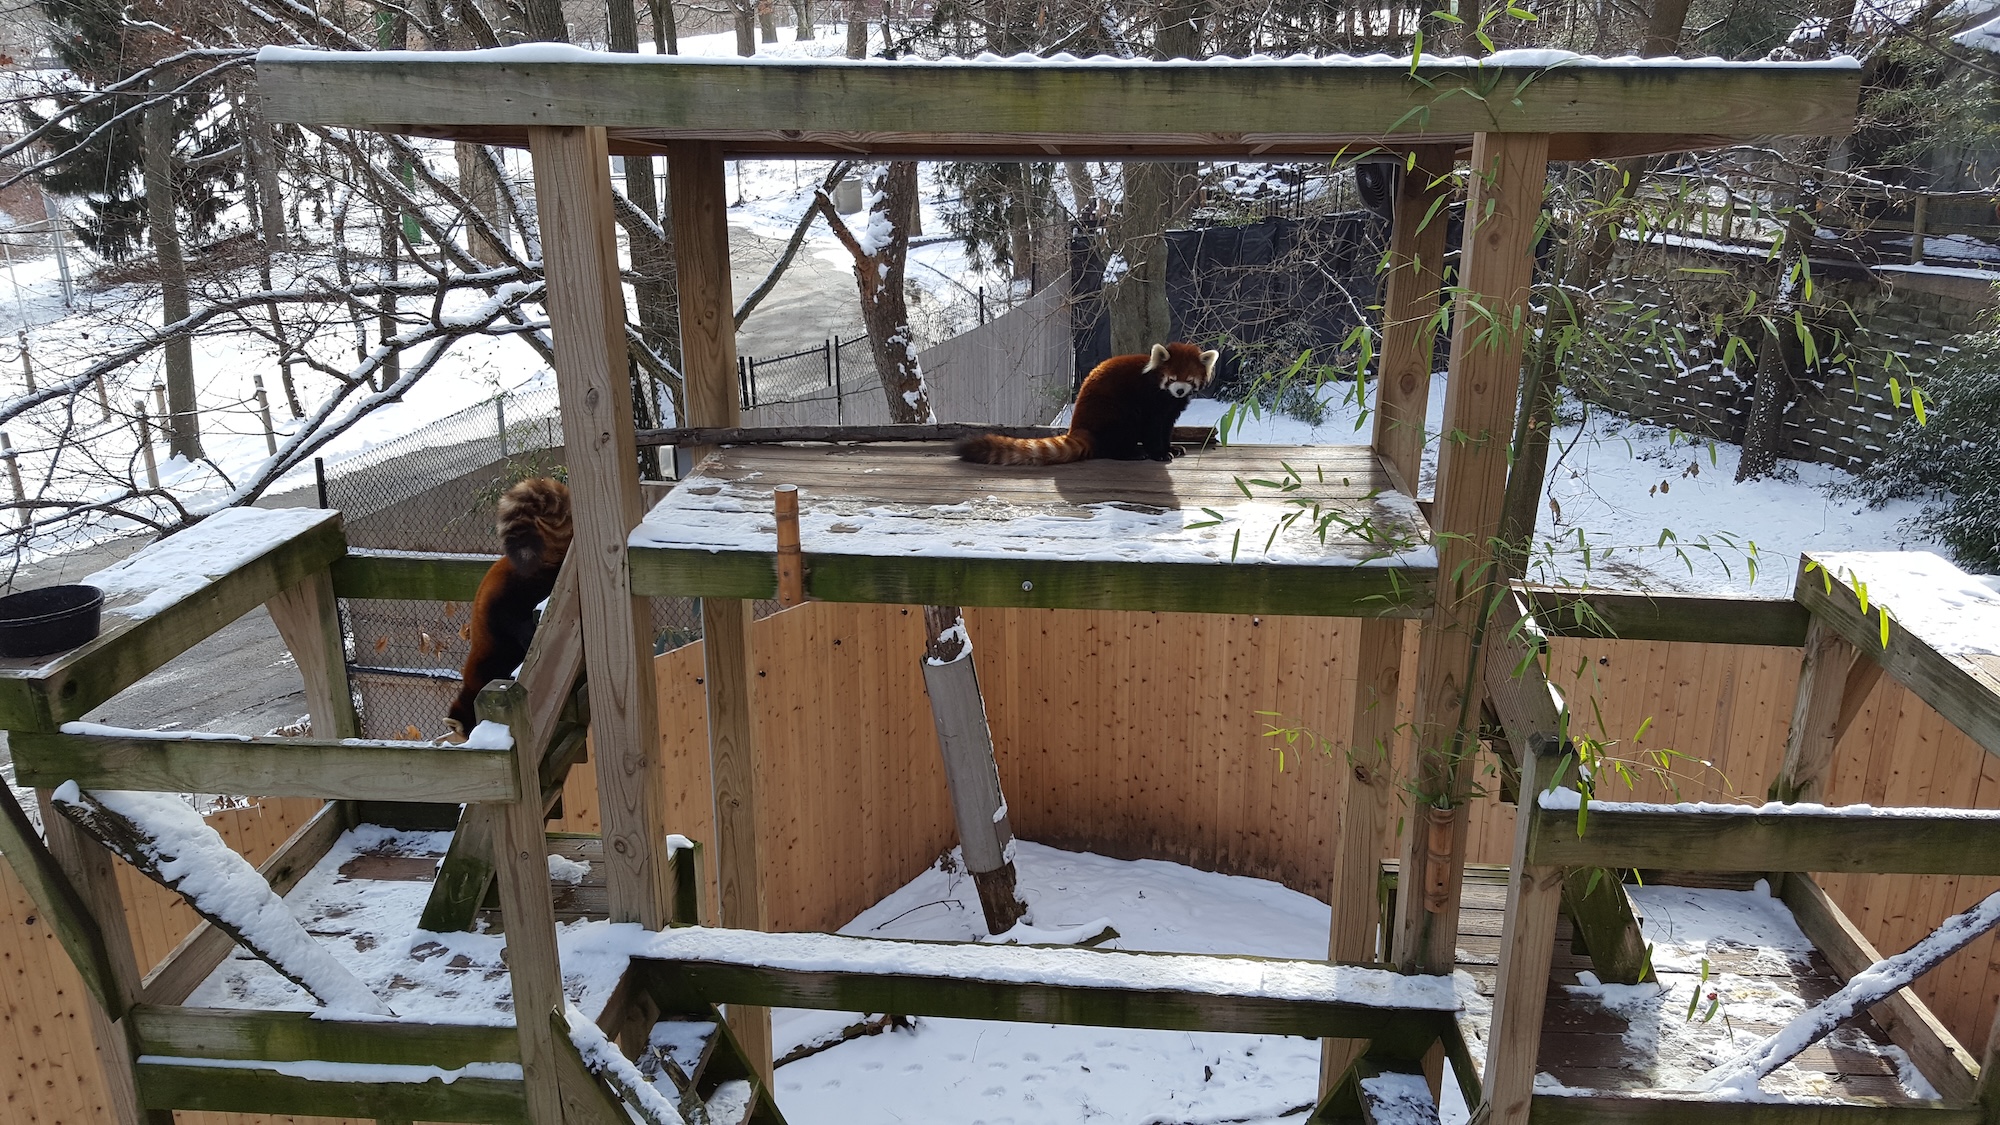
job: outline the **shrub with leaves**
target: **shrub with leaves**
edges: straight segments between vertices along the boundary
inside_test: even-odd
[[[1864,477],[1860,489],[1876,505],[1893,498],[1929,497],[1922,516],[1944,540],[1961,566],[1988,573],[2000,572],[2000,446],[1992,438],[2000,429],[2000,323],[1962,340],[1960,351],[1950,355],[1925,381],[1922,391],[1891,386],[1912,408],[1890,440],[1887,453]]]

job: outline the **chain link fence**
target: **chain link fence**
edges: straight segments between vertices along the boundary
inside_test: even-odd
[[[446,417],[416,433],[381,445],[335,466],[320,466],[319,501],[342,511],[349,544],[355,548],[498,556],[501,545],[494,525],[498,497],[511,483],[531,476],[564,474],[563,434],[555,389],[540,388],[499,396]],[[360,695],[364,737],[427,738],[443,734],[446,709],[457,692],[469,645],[470,602],[342,599],[343,624],[352,641],[350,675]],[[660,652],[700,638],[699,602],[685,598],[652,598],[655,649]]]

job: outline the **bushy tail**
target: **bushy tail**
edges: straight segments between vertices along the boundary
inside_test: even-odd
[[[1091,456],[1091,444],[1087,435],[1074,432],[1056,437],[1026,439],[987,434],[965,439],[955,448],[961,459],[972,462],[1000,465],[1054,465],[1084,460]]]

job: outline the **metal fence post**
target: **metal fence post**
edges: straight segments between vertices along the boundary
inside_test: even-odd
[[[496,423],[502,461],[511,456],[504,407],[505,395],[495,397]]]

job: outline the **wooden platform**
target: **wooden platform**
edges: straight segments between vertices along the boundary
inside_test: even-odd
[[[716,451],[651,512],[630,537],[633,590],[637,594],[751,598],[774,596],[775,533],[770,490],[781,483],[798,485],[808,595],[825,600],[920,604],[1250,612],[1340,616],[1420,616],[1431,600],[1436,564],[1429,526],[1372,451],[1362,446],[1235,446],[1195,452],[1169,463],[1095,460],[1047,468],[973,465],[957,460],[946,446],[919,443],[896,446],[744,446]]]

